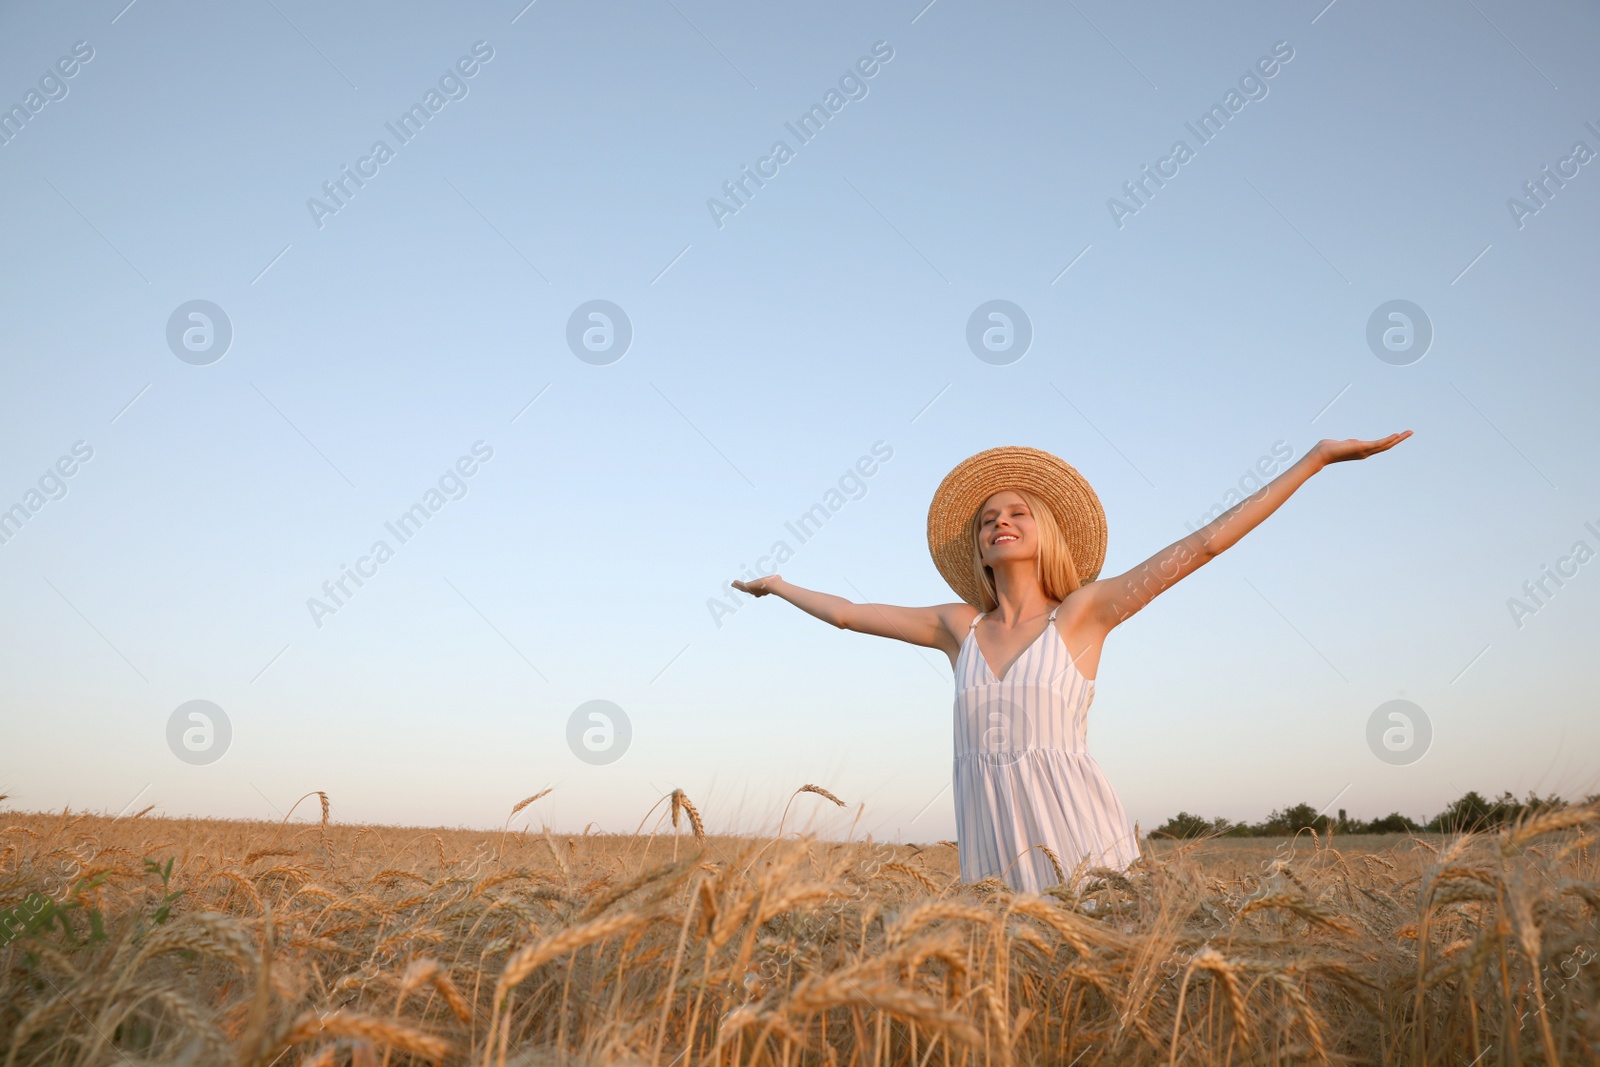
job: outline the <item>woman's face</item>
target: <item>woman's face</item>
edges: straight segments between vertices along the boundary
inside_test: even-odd
[[[1003,490],[992,495],[984,502],[979,511],[978,535],[980,558],[985,565],[990,566],[1006,561],[1032,559],[1037,553],[1037,531],[1034,518],[1020,494],[1012,490]]]

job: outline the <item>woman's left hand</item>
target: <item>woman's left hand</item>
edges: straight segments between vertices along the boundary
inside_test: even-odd
[[[1412,435],[1412,431],[1408,430],[1376,440],[1365,440],[1351,439],[1340,441],[1326,439],[1319,442],[1313,450],[1323,464],[1352,460],[1363,459],[1387,450]]]

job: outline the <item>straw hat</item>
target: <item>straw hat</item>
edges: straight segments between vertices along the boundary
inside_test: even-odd
[[[927,533],[930,552],[941,575],[964,602],[980,607],[979,585],[972,568],[970,523],[984,501],[999,490],[1024,488],[1045,501],[1065,538],[1081,583],[1095,580],[1103,564],[1108,539],[1104,509],[1092,487],[1077,470],[1053,454],[1025,446],[1001,446],[984,451],[965,459],[946,475],[933,496],[928,515]]]

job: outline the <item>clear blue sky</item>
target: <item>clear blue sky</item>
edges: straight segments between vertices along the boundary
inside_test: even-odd
[[[1416,433],[1391,453],[1319,474],[1262,527],[1111,635],[1101,662],[1089,746],[1145,829],[1181,809],[1251,820],[1290,802],[1427,816],[1464,790],[1595,791],[1600,562],[1588,562],[1520,620],[1507,603],[1581,541],[1600,551],[1594,324],[1600,162],[1573,159],[1575,141],[1600,152],[1593,6],[1350,0],[1234,5],[893,3],[773,7],[702,2],[322,6],[287,0],[229,6],[114,0],[0,12],[0,105],[21,107],[0,147],[4,347],[0,418],[0,508],[23,507],[0,548],[0,786],[16,806],[274,817],[306,790],[327,789],[339,819],[497,827],[515,800],[554,785],[517,823],[630,831],[662,792],[682,786],[717,828],[771,826],[790,790],[813,781],[866,808],[856,831],[921,840],[951,837],[951,670],[940,653],[829,628],[773,597],[716,620],[707,603],[780,539],[795,547],[785,578],[851,598],[921,605],[952,601],[925,549],[925,508],[944,472],[981,448],[1022,443],[1059,453],[1092,480],[1108,511],[1110,575],[1180,537],[1280,441],[1298,457],[1320,439]],[[1424,708],[1434,737],[1422,760],[1390,766],[1367,748],[1368,716],[1397,697]],[[568,716],[596,698],[624,708],[634,735],[622,759],[590,766],[567,748]],[[1395,298],[1421,306],[1435,333],[1423,359],[1396,366],[1368,348],[1368,317]],[[1034,334],[1021,360],[992,365],[967,348],[967,318],[994,298],[1022,307]],[[168,750],[168,718],[191,699],[224,708],[233,736],[220,761],[190,766]],[[621,360],[591,364],[567,346],[568,317],[591,299],[621,306],[634,334]],[[233,340],[214,363],[180,361],[167,341],[168,318],[194,299],[222,308]],[[892,454],[804,545],[785,530],[879,442]],[[405,544],[385,531],[480,442],[483,460]],[[348,564],[372,574],[330,615],[307,607]],[[1132,214],[1107,205],[1149,166],[1171,176]],[[1570,174],[1533,214],[1507,205],[1548,168]],[[764,165],[771,176],[730,215],[723,186]],[[808,141],[788,129],[834,88],[836,110]],[[1228,121],[1204,144],[1188,129],[1217,103]],[[322,187],[365,167],[337,212]],[[389,130],[416,103],[428,117],[407,141]],[[378,539],[394,556],[359,565]]]

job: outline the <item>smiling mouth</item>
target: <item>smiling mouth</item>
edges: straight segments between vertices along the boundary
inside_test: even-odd
[[[1018,537],[1014,535],[1001,535],[996,537],[993,543],[997,545],[1003,542],[1012,542],[1018,540]]]

